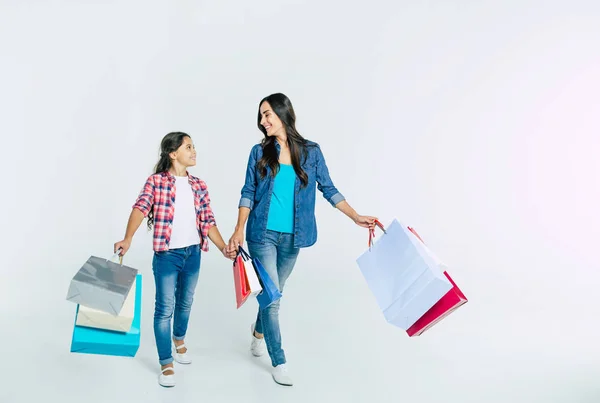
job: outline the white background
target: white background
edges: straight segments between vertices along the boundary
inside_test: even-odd
[[[593,1],[392,1],[346,2],[297,0],[241,1],[26,1],[0,1],[0,132],[2,136],[2,255],[0,291],[1,402],[31,402],[62,395],[64,402],[275,401],[538,402],[596,402],[600,400],[598,331],[600,163],[600,3]],[[354,260],[365,250],[368,234],[318,196],[319,242],[303,252],[287,286],[280,313],[284,346],[296,385],[288,390],[271,382],[268,360],[249,357],[249,330],[256,304],[235,310],[231,265],[214,250],[204,256],[187,342],[196,360],[189,368],[177,368],[178,385],[169,391],[157,385],[158,365],[152,330],[153,294],[151,235],[142,226],[125,261],[144,274],[142,344],[135,360],[69,353],[75,305],[64,300],[70,279],[90,255],[111,257],[113,243],[122,238],[130,208],[157,159],[160,140],[168,131],[188,131],[198,148],[198,165],[191,171],[208,183],[218,224],[226,240],[232,233],[249,150],[262,136],[255,125],[259,99],[273,92],[285,92],[295,105],[300,133],[321,145],[337,187],[360,213],[378,216],[387,225],[395,217],[413,226],[445,263],[470,301],[420,338],[410,338],[384,320]]]

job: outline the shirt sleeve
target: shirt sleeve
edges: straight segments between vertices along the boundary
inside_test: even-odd
[[[340,202],[345,200],[345,198],[338,190],[335,186],[330,176],[328,168],[323,154],[320,147],[317,144],[316,148],[317,158],[316,177],[318,190],[322,193],[323,197],[334,207]]]
[[[208,237],[208,233],[211,227],[216,226],[215,216],[211,207],[211,202],[209,193],[207,187],[205,183],[201,181],[201,188],[205,191],[200,201],[199,211],[200,225],[201,232],[205,241],[203,250],[208,251],[208,242],[206,241]]]
[[[256,175],[257,153],[258,149],[261,145],[257,145],[252,148],[249,156],[246,170],[245,181],[244,185],[241,191],[241,196],[238,207],[246,207],[250,209],[254,208],[254,200],[256,188]]]
[[[139,194],[137,199],[133,206],[134,209],[138,209],[143,213],[144,217],[147,217],[154,203],[154,192],[155,188],[154,181],[151,175],[147,180]]]

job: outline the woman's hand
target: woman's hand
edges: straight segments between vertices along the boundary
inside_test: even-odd
[[[244,241],[244,234],[243,230],[239,230],[234,232],[234,233],[231,237],[228,244],[228,251],[231,252],[237,252],[239,246],[243,245]]]
[[[375,221],[379,220],[375,217],[371,216],[364,216],[358,215],[354,220],[356,224],[363,228],[374,229],[375,225]]]

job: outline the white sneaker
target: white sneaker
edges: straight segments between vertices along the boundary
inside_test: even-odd
[[[165,368],[161,370],[161,374],[159,376],[159,384],[164,387],[171,387],[175,386],[175,381],[174,368],[172,367],[165,367]],[[173,371],[173,374],[165,375],[164,372],[169,371],[169,370]]]
[[[286,364],[280,364],[273,369],[272,376],[275,382],[281,385],[288,386],[292,386],[293,382],[291,378],[288,374]]]
[[[252,340],[251,347],[251,351],[252,353],[255,357],[259,357],[265,354],[266,350],[266,345],[264,339],[265,338],[258,338],[254,336],[255,328],[255,324],[252,324],[251,327]]]
[[[173,356],[175,361],[181,364],[191,364],[192,360],[187,351],[187,349],[185,353],[179,353],[178,350],[182,350],[185,346],[185,342],[179,346],[177,346],[173,344],[174,349],[173,350]]]

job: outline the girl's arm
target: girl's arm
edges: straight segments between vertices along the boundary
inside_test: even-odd
[[[221,234],[217,226],[212,226],[208,231],[208,237],[223,254],[227,258],[232,260],[236,258],[236,253],[228,250],[227,245],[223,239]]]
[[[144,219],[149,213],[152,208],[154,201],[154,183],[151,175],[147,180],[139,194],[130,214],[127,225],[124,239],[114,244],[114,254],[121,248],[120,256],[124,256],[130,247],[131,246],[132,238]]]
[[[124,256],[130,247],[134,235],[137,230],[145,217],[143,213],[137,208],[133,208],[131,213],[127,224],[126,231],[124,239],[114,244],[114,254],[121,248],[120,256]]]

